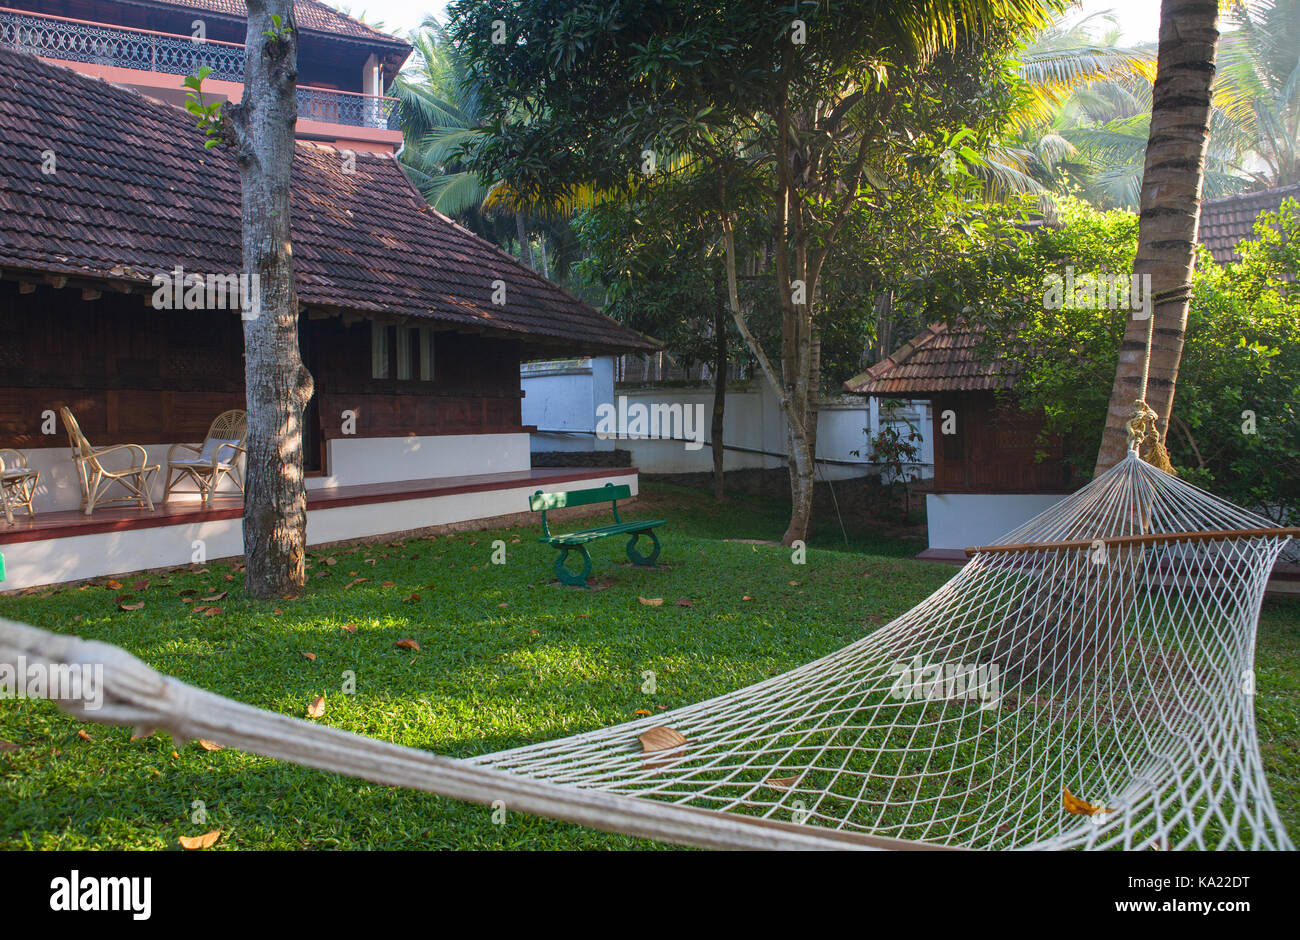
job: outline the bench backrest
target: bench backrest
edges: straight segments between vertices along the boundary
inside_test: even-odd
[[[543,512],[561,508],[582,506],[631,498],[630,486],[606,484],[602,487],[564,492],[546,493],[539,490],[529,498],[530,511]]]
[[[603,487],[555,493],[546,493],[540,490],[528,498],[531,511],[541,512],[542,536],[541,542],[551,538],[547,517],[547,512],[555,509],[588,505],[610,501],[615,522],[621,522],[618,512],[617,500],[630,498],[630,488],[627,484],[617,486],[607,483]]]

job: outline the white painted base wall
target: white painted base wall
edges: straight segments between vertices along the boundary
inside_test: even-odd
[[[530,466],[530,435],[524,432],[512,434],[455,435],[388,438],[339,438],[327,442],[327,476],[308,477],[308,490],[358,484],[385,483],[528,470]]]
[[[196,542],[201,540],[207,560],[242,555],[242,519],[237,519],[149,528],[1,545],[6,565],[6,579],[0,583],[0,591],[191,564]],[[309,510],[307,532],[309,546],[418,529],[528,511],[528,499],[537,485],[526,485],[480,492]],[[601,479],[617,485],[630,485],[633,496],[639,491],[636,473]]]
[[[1061,494],[927,494],[927,519],[930,549],[959,549],[991,543],[1066,497]]]
[[[359,484],[383,483],[526,470],[530,467],[530,441],[528,433],[461,435],[385,438],[343,438],[327,442],[327,476],[307,477],[308,490]],[[78,509],[81,495],[69,447],[63,446],[24,451],[31,466],[41,472],[34,505],[37,513]],[[146,445],[150,464],[159,464],[151,489],[153,500],[162,501],[168,445]],[[125,452],[104,459],[108,467],[126,467],[131,456]],[[173,496],[174,501],[197,501],[197,493],[180,491]],[[221,493],[237,493],[233,485],[225,481]]]

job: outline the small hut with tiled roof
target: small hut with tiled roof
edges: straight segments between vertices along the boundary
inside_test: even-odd
[[[1044,446],[1040,438],[1043,420],[1019,410],[1005,393],[1013,388],[1018,370],[1014,361],[988,353],[980,327],[938,324],[928,328],[863,373],[843,383],[846,393],[890,398],[929,399],[932,403],[934,454],[934,491],[926,495],[930,546],[922,557],[964,559],[963,548],[988,542],[1060,499],[1074,488],[1070,466],[1062,459],[1059,444]]]

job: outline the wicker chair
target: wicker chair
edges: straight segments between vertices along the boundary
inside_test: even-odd
[[[66,406],[59,409],[70,441],[82,493],[81,510],[88,517],[99,506],[123,503],[134,503],[151,511],[154,507],[149,491],[150,480],[160,465],[147,465],[147,452],[140,444],[120,444],[96,449],[83,435],[73,414]],[[123,469],[114,469],[104,466],[103,459],[109,455],[130,453],[137,459]],[[106,497],[105,493],[115,484],[128,491],[125,496]]]
[[[24,506],[29,517],[34,517],[32,502],[39,479],[39,471],[29,468],[26,457],[17,450],[5,448],[0,450],[0,506],[9,525],[14,525],[13,509],[18,506]]]
[[[201,492],[201,502],[206,505],[224,477],[234,482],[239,492],[243,492],[243,483],[238,464],[240,456],[246,453],[247,433],[247,413],[241,410],[230,410],[219,415],[212,424],[201,447],[185,444],[175,444],[169,449],[167,481],[164,492],[165,503],[173,490],[182,480],[191,479]],[[176,456],[178,451],[188,451],[192,456]]]

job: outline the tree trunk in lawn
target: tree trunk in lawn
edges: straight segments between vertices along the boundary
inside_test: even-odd
[[[725,403],[727,387],[728,354],[727,343],[727,310],[726,303],[721,296],[715,296],[713,329],[714,333],[714,394],[711,429],[711,444],[714,480],[715,501],[725,502],[725,454],[724,445],[725,423]],[[721,295],[721,285],[715,282],[715,295]]]
[[[1134,271],[1138,276],[1150,274],[1154,325],[1149,376],[1145,399],[1159,417],[1158,428],[1162,441],[1167,433],[1186,328],[1209,128],[1211,87],[1214,76],[1218,10],[1216,0],[1164,0],[1161,11],[1157,77],[1153,91],[1153,106],[1142,188],[1138,246]],[[1126,453],[1126,426],[1133,413],[1134,401],[1142,397],[1141,380],[1148,324],[1143,318],[1129,317],[1111,396],[1106,425],[1095,468],[1097,474],[1118,462]]]
[[[292,17],[292,0],[247,0],[248,22],[244,92],[240,103],[227,109],[241,177],[242,260],[246,271],[256,276],[260,307],[244,318],[246,391],[249,428],[243,526],[247,568],[246,587],[249,594],[262,599],[295,592],[305,584],[306,491],[303,474],[302,411],[313,392],[313,382],[301,359],[298,341],[298,307],[292,261],[289,188],[293,161],[296,114],[296,25]],[[271,15],[279,15],[282,30],[274,37],[275,27]]]
[[[533,265],[532,253],[524,218],[521,212],[515,211],[515,218],[517,234],[520,246],[520,260],[531,269]]]

